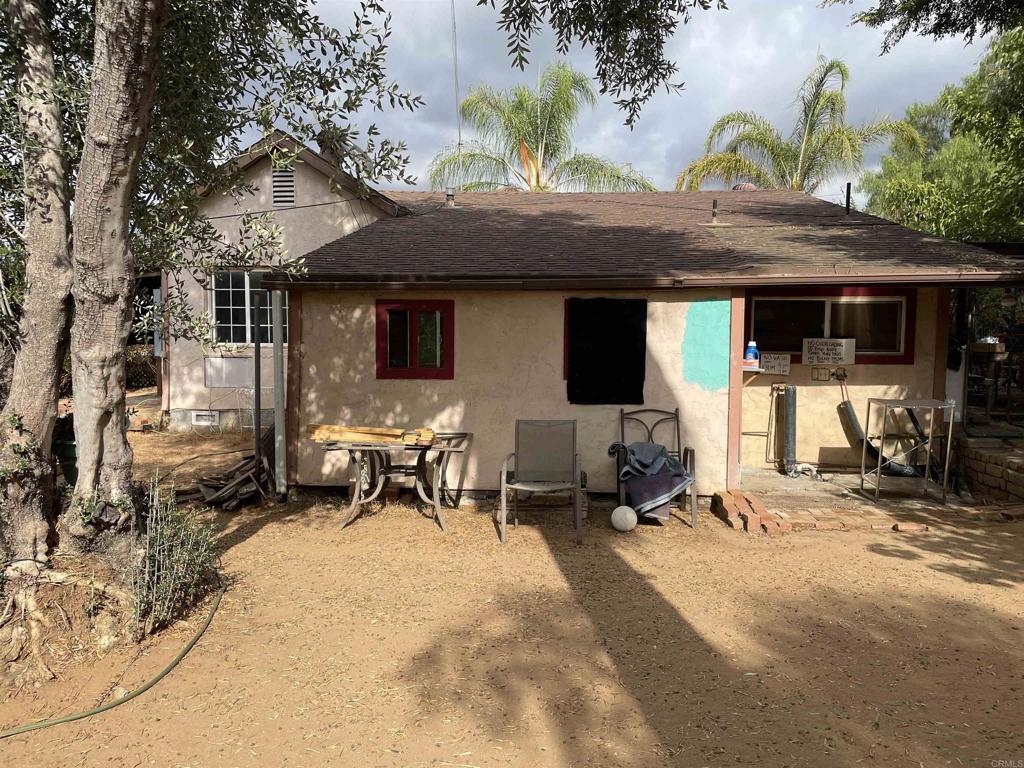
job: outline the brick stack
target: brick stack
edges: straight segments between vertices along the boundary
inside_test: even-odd
[[[777,536],[794,530],[792,523],[769,511],[761,500],[756,496],[736,490],[715,493],[712,502],[712,512],[732,528],[741,529],[749,533],[763,533],[770,536]]]
[[[1004,440],[997,438],[965,438],[960,441],[960,451],[972,493],[978,499],[990,502],[1024,502],[1024,440]]]

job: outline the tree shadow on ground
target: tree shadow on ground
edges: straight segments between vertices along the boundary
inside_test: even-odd
[[[308,527],[318,525],[319,521],[308,514],[313,508],[325,504],[334,504],[339,506],[348,502],[340,498],[340,493],[332,490],[322,491],[303,489],[299,492],[293,493],[288,502],[283,503],[265,499],[261,504],[242,508],[235,512],[226,512],[221,509],[212,509],[208,520],[215,530],[217,545],[222,555],[252,537],[260,533],[265,527],[287,523],[304,525]]]
[[[931,532],[905,536],[868,545],[867,549],[876,554],[909,560],[920,559],[926,554],[941,557],[939,562],[929,563],[928,567],[940,572],[956,576],[971,584],[989,584],[1009,588],[1019,587],[1024,581],[1024,547],[1022,543],[1024,527],[1021,523],[977,523],[966,521],[943,526],[941,536]],[[898,517],[894,512],[886,510],[891,516]]]
[[[583,547],[572,546],[567,513],[523,513],[523,525],[536,524],[565,582],[537,593],[509,590],[497,621],[457,626],[418,655],[410,672],[422,685],[423,709],[451,719],[470,716],[483,722],[491,737],[528,750],[543,740],[557,751],[545,764],[571,766],[636,766],[747,765],[792,766],[852,765],[871,758],[886,766],[900,760],[929,765],[958,754],[967,766],[1023,753],[1013,708],[1019,694],[1008,685],[1023,672],[1018,653],[1020,628],[1008,618],[960,601],[913,602],[888,592],[824,591],[810,605],[782,596],[769,577],[737,562],[734,579],[746,585],[726,608],[734,613],[721,618],[737,635],[727,642],[707,610],[701,595],[687,592],[692,574],[658,571],[655,558],[644,558],[642,539],[618,536],[591,522]],[[932,631],[915,647],[906,639],[906,623]],[[686,539],[701,532],[688,531],[652,546],[686,546]],[[515,534],[506,545],[515,558]]]

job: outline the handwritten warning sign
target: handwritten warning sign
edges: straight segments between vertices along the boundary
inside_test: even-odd
[[[855,363],[856,340],[852,338],[830,339],[821,339],[803,338],[802,363],[809,365],[849,365]]]
[[[763,373],[771,375],[784,375],[788,376],[790,374],[791,354],[771,353],[762,353],[760,356],[760,366]]]

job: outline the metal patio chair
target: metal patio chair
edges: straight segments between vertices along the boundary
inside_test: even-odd
[[[576,420],[517,420],[515,450],[503,463],[500,479],[500,501],[496,521],[498,525],[500,542],[506,542],[507,498],[510,489],[513,495],[512,508],[514,525],[518,526],[518,496],[520,491],[532,494],[555,493],[571,491],[573,500],[573,519],[577,545],[582,543],[584,510],[586,487],[586,475],[580,468],[576,445]]]
[[[679,409],[671,411],[648,408],[629,411],[620,408],[620,443],[627,445],[627,432],[646,442],[657,443],[656,437],[665,441],[660,444],[665,446],[669,455],[677,460],[691,477],[696,477],[694,448],[682,445]],[[697,521],[697,491],[695,481],[680,496],[680,511],[685,511],[688,495],[691,517],[691,526],[696,529]],[[618,501],[620,505],[626,504],[626,487],[619,474],[623,467],[625,454],[620,450],[616,456],[616,477]]]

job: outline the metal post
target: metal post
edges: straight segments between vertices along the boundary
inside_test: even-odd
[[[866,472],[866,464],[868,431],[864,431],[862,435],[862,449],[861,464],[860,487],[860,491],[863,496],[864,490]],[[865,423],[870,429],[871,405],[871,399],[868,399]],[[852,411],[852,403],[851,408]]]
[[[256,477],[260,478],[261,474],[262,459],[261,454],[261,356],[260,333],[260,293],[257,289],[252,291],[254,353],[253,358],[253,396],[254,454],[254,462]]]
[[[885,444],[887,429],[887,425],[890,409],[888,403],[882,403],[881,407],[883,415],[875,480],[875,491],[874,498],[876,505],[879,500]],[[870,430],[870,425],[865,425],[868,434]],[[869,437],[866,433],[866,439]]]
[[[930,419],[927,437],[924,478],[923,487],[923,496],[927,497],[928,489],[929,476],[932,469],[931,465],[933,440],[935,423],[935,416],[936,410],[934,406],[930,408]]]
[[[271,294],[272,304],[273,340],[274,409],[275,487],[278,500],[284,500],[287,494],[285,422],[285,386],[284,353],[283,291],[274,289]]]
[[[851,211],[851,201],[852,183],[847,181],[846,186],[845,203],[845,207],[846,215],[850,215]]]
[[[955,417],[955,404],[950,411],[949,425],[946,437],[946,450],[944,462],[943,480],[942,497],[944,505],[947,501],[948,483],[951,451],[953,442],[953,436]]]

